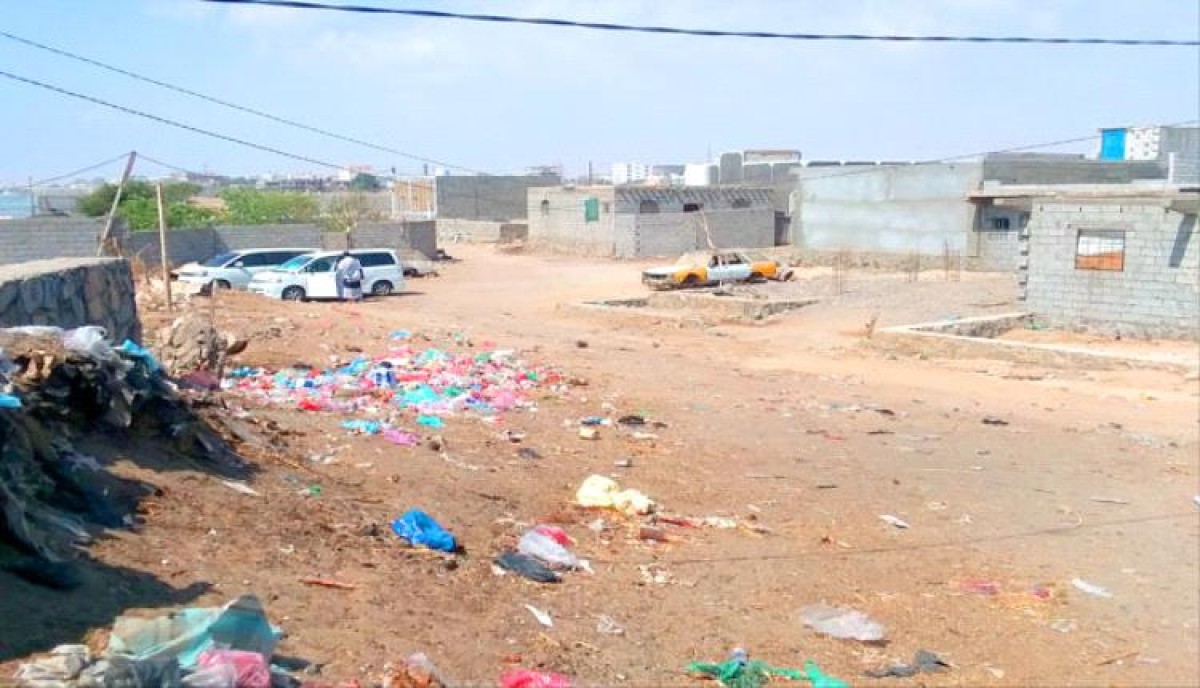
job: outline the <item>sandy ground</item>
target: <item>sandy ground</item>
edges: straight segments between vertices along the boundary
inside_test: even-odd
[[[590,383],[541,400],[537,411],[506,414],[502,428],[521,430],[543,459],[521,460],[495,427],[462,418],[442,431],[451,461],[425,447],[402,449],[376,438],[349,437],[331,414],[248,407],[258,422],[277,424],[284,450],[257,458],[259,498],[238,495],[200,470],[166,470],[135,443],[90,448],[122,473],[160,488],[138,532],[114,532],[88,549],[96,568],[80,591],[56,594],[10,579],[0,606],[0,657],[12,658],[77,639],[127,608],[220,603],[242,592],[256,593],[287,634],[280,652],[319,663],[325,678],[371,677],[413,651],[424,651],[454,680],[489,685],[513,663],[569,673],[589,685],[640,686],[693,683],[682,671],[691,658],[720,658],[737,645],[776,665],[800,666],[806,658],[855,685],[1191,685],[1200,684],[1200,527],[1196,380],[1164,372],[1044,369],[998,361],[944,361],[892,356],[863,346],[863,325],[877,314],[880,326],[1018,310],[1010,277],[967,273],[952,283],[935,271],[910,284],[902,274],[850,273],[844,294],[835,294],[828,271],[806,269],[797,283],[764,285],[761,290],[822,298],[822,303],[763,324],[684,328],[675,322],[596,315],[564,306],[582,301],[641,296],[637,264],[496,253],[492,248],[457,246],[441,277],[411,281],[406,294],[355,305],[276,303],[241,294],[219,295],[220,322],[257,337],[241,360],[248,364],[323,363],[351,347],[382,353],[389,332],[405,327],[451,349],[456,339],[509,348]],[[602,534],[586,527],[598,517],[568,505],[580,481],[598,471],[645,492],[676,513],[749,518],[765,531],[693,529],[667,544],[639,541],[635,528],[610,515]],[[489,561],[530,523],[562,522],[596,570],[551,587],[495,575]],[[887,626],[887,643],[870,645],[821,637],[800,624],[800,609],[821,601],[860,609]],[[452,561],[403,547],[385,531],[388,521],[412,506],[437,515],[464,542],[466,554]],[[597,442],[580,441],[571,420],[612,410],[665,421],[654,442],[604,428]],[[918,648],[939,652],[955,668],[910,679],[865,679],[864,670],[911,657]],[[354,591],[306,587],[298,579],[313,574],[354,583]],[[1091,596],[1070,584],[1077,577],[1108,589],[1112,597]],[[640,568],[650,564],[667,574],[666,584],[646,582]],[[555,627],[540,627],[524,604],[549,611]],[[597,631],[601,614],[625,627],[621,636]],[[306,456],[333,450],[336,463],[312,464]],[[911,525],[900,530],[878,519],[885,513]],[[296,494],[311,483],[322,486],[319,498]]]

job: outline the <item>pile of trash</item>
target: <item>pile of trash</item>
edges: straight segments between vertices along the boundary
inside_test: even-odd
[[[101,327],[89,326],[70,330],[32,326],[0,329],[0,566],[33,582],[60,588],[72,588],[79,582],[69,561],[70,546],[90,540],[87,525],[114,528],[130,526],[136,501],[153,490],[148,486],[126,482],[107,473],[95,458],[77,451],[72,440],[105,433],[161,438],[168,450],[235,468],[239,462],[224,440],[199,419],[151,353],[131,340],[114,347]]]
[[[510,350],[493,350],[474,353],[453,353],[435,347],[421,348],[411,346],[409,332],[393,333],[387,353],[376,357],[360,356],[325,369],[301,363],[276,371],[258,367],[239,367],[231,370],[221,383],[223,388],[268,405],[312,411],[327,411],[356,416],[342,423],[346,429],[357,434],[380,435],[397,444],[412,446],[418,442],[415,434],[402,426],[413,424],[433,429],[444,427],[446,418],[470,413],[492,423],[501,412],[537,407],[532,395],[535,390],[552,391],[565,385],[563,377],[556,371],[527,366]]]

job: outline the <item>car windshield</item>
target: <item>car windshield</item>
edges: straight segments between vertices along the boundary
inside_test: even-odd
[[[309,255],[301,255],[290,259],[278,266],[278,270],[291,271],[297,271],[305,266],[309,261],[311,259]]]
[[[239,254],[232,252],[226,252],[213,257],[203,262],[202,266],[211,268],[222,267],[228,262],[237,256]]]

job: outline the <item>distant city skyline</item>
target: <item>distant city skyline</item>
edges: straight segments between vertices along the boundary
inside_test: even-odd
[[[815,44],[625,34],[217,5],[185,0],[126,0],[115,4],[45,0],[4,7],[5,31],[221,98],[392,148],[490,173],[519,172],[536,165],[562,164],[571,177],[627,160],[650,164],[702,162],[723,151],[751,148],[797,148],[809,159],[929,159],[1093,135],[1102,127],[1169,123],[1200,118],[1200,61],[1196,48],[935,45]],[[1012,0],[866,0],[726,3],[709,0],[574,2],[447,0],[439,8],[684,26],[802,31],[1056,35],[1195,39],[1200,14],[1196,3],[1155,0],[1129,4],[1075,0],[1034,4]],[[175,166],[230,175],[336,173],[309,164],[211,139],[0,78],[0,125],[7,134],[0,184],[8,187],[70,171],[134,149]],[[364,164],[409,174],[422,172],[417,162],[238,113],[2,39],[0,58],[5,70],[161,116],[339,165]],[[1061,150],[1094,153],[1098,144],[1091,140]],[[119,175],[119,161],[86,177]],[[142,173],[169,172],[148,162]]]

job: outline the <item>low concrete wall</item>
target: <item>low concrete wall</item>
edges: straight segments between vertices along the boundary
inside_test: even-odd
[[[88,257],[96,255],[99,236],[103,229],[103,218],[72,217],[68,218],[52,217],[34,217],[25,219],[0,221],[0,265],[67,257]],[[119,222],[114,227],[114,236],[119,240],[125,235],[123,224]]]
[[[117,344],[125,339],[140,340],[141,332],[136,310],[134,285],[128,261],[116,258],[61,258],[21,263],[0,267],[0,326],[45,325],[72,328],[87,325],[103,326]]]
[[[492,243],[500,241],[502,229],[507,223],[496,221],[449,219],[439,218],[436,222],[438,234],[444,239],[472,242],[481,242]]]

